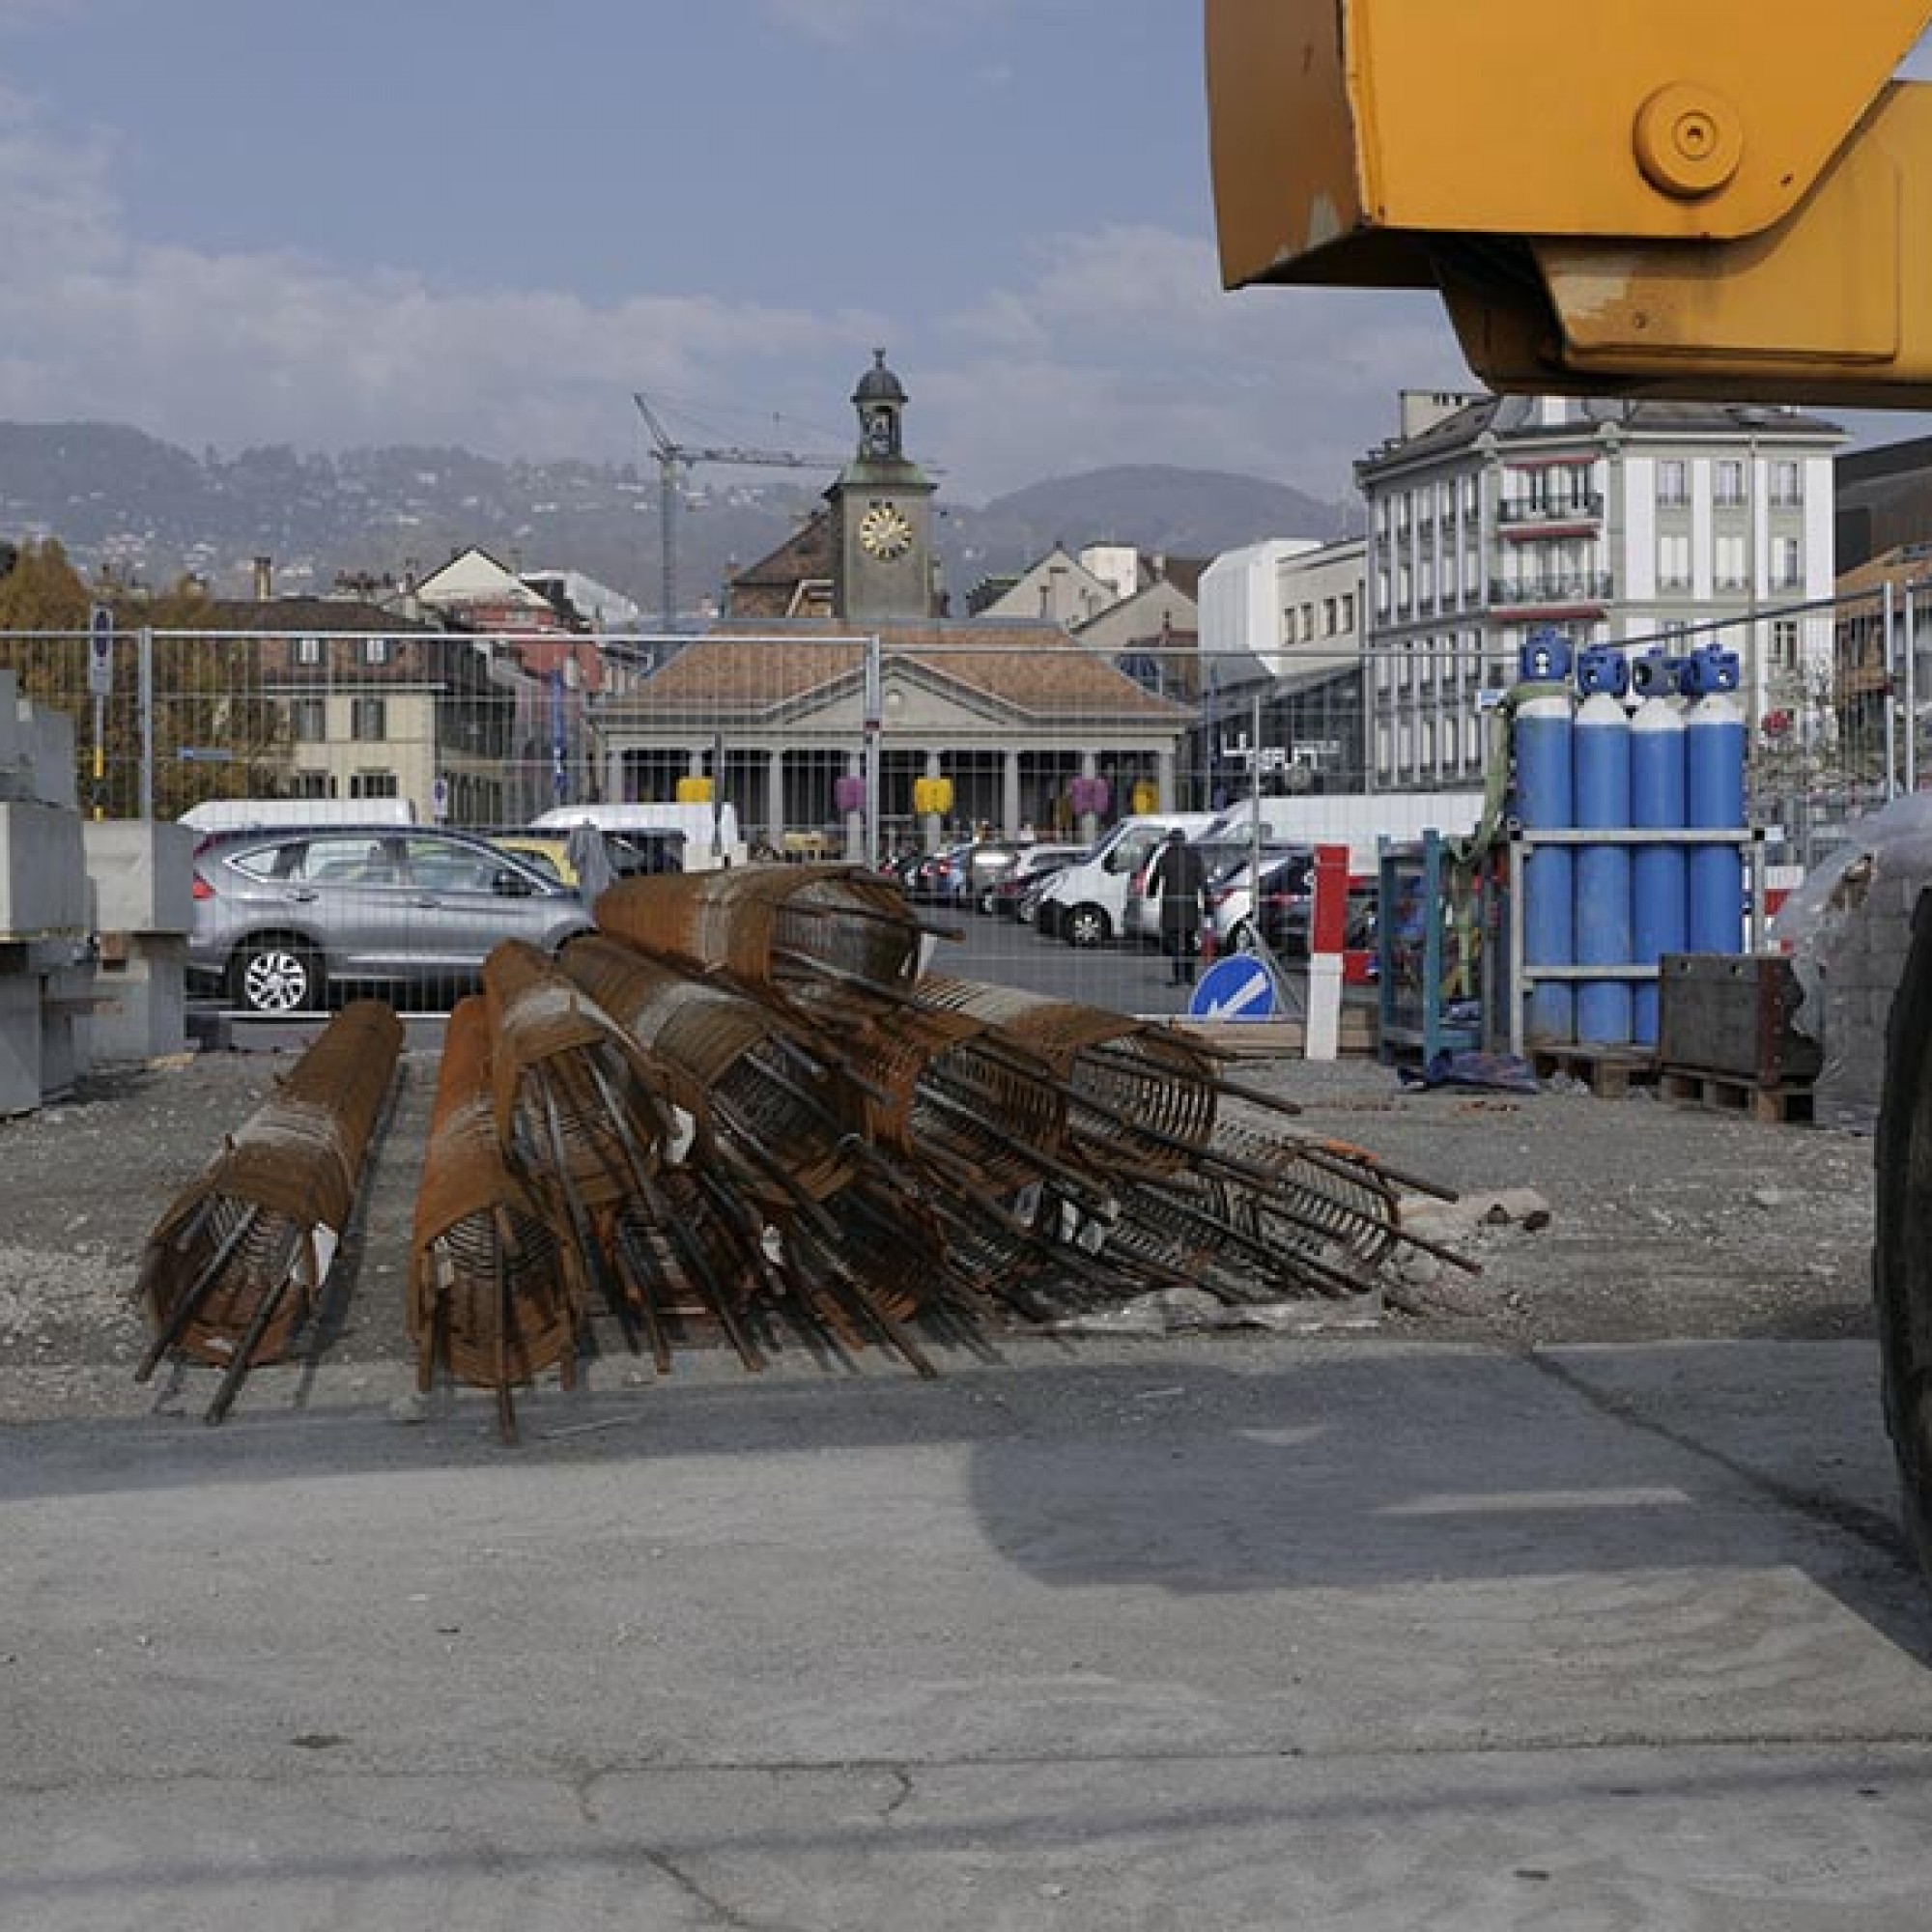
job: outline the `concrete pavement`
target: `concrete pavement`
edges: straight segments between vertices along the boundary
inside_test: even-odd
[[[708,1357],[647,1388],[605,1362],[586,1392],[527,1402],[523,1450],[497,1447],[486,1404],[466,1396],[413,1427],[390,1419],[402,1371],[258,1372],[229,1426],[204,1429],[198,1407],[24,1426],[0,1434],[0,1928],[737,1927],[838,1930],[1151,1928],[1920,1928],[1932,1919],[1932,1618],[1898,1537],[1867,1343],[1698,1343],[1515,1353],[1351,1339],[1013,1345],[923,1385],[879,1362],[836,1378],[797,1358],[756,1380]]]

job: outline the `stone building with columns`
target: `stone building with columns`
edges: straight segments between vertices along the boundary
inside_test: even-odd
[[[1106,779],[1111,810],[1183,803],[1179,754],[1195,717],[1191,706],[1149,691],[1059,624],[1019,620],[953,620],[946,617],[932,543],[932,484],[904,451],[905,390],[879,351],[853,393],[858,447],[806,529],[733,579],[723,619],[637,686],[599,706],[605,796],[613,800],[672,798],[680,778],[710,777],[749,836],[781,848],[788,834],[855,830],[835,802],[839,779],[863,781],[876,805],[875,835],[887,844],[939,829],[914,819],[913,784],[923,778],[951,780],[955,827],[1077,832],[1067,798],[1074,778]]]

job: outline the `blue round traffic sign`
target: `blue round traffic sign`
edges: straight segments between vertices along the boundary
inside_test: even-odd
[[[1264,962],[1252,954],[1236,954],[1216,962],[1199,980],[1188,1006],[1188,1017],[1253,1021],[1276,1016],[1278,1002],[1274,979]]]

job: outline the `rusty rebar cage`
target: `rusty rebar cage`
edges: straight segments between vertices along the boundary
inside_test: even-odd
[[[812,1005],[826,980],[814,964],[876,984],[906,987],[917,975],[923,933],[897,886],[859,867],[831,866],[754,866],[739,869],[634,877],[620,882],[599,897],[593,913],[603,931],[698,973],[724,972],[745,986]]]
[[[144,1380],[167,1352],[221,1367],[227,1372],[208,1417],[219,1421],[248,1369],[285,1356],[294,1338],[312,1317],[332,1259],[349,1225],[367,1155],[393,1080],[402,1041],[402,1024],[386,1003],[363,999],[340,1010],[266,1102],[225,1141],[219,1153],[160,1218],[149,1239],[135,1289],[152,1337],[136,1377]]]
[[[1218,1065],[1213,1055],[1175,1032],[1108,1009],[929,972],[917,985],[920,999],[993,1026],[1051,1068],[1065,1085],[1068,1142],[1078,1156],[1112,1168],[1126,1160],[1151,1173],[1171,1172],[1212,1144],[1219,1106]]]
[[[783,1176],[751,1183],[760,1198],[780,1207],[798,1191],[820,1200],[851,1180],[859,1155],[850,1136],[861,1124],[852,1090],[822,1058],[824,1044],[766,1005],[722,982],[704,980],[622,941],[597,933],[572,942],[560,956],[563,969],[672,1079],[674,1097],[706,1130],[733,1142],[739,1160],[756,1171],[781,1161]]]
[[[578,1334],[584,1311],[582,1268],[572,1242],[553,1226],[540,1200],[506,1164],[497,1127],[488,1001],[475,995],[459,1002],[448,1020],[415,1211],[408,1292],[408,1325],[417,1352],[418,1386],[427,1391],[440,1370],[465,1384],[495,1389],[505,1437],[516,1432],[512,1390],[555,1366],[568,1386],[574,1377]]]

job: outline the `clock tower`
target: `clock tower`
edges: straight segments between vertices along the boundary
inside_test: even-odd
[[[852,399],[860,424],[858,452],[827,494],[838,529],[836,604],[839,616],[860,621],[886,618],[925,618],[933,614],[930,499],[936,488],[903,453],[902,429],[908,395],[880,350],[874,350],[874,363],[860,379]]]

